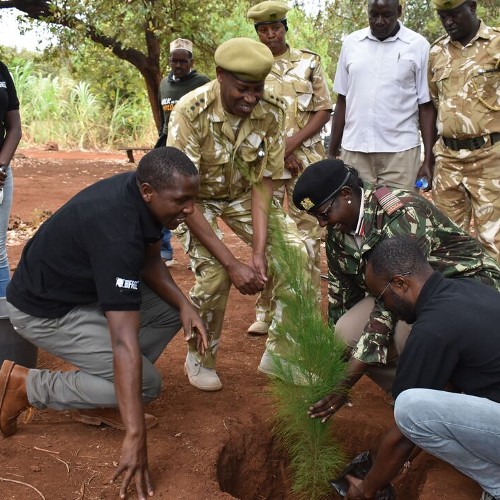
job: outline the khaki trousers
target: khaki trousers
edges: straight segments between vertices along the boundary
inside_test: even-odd
[[[411,325],[409,325],[403,321],[398,321],[395,328],[395,332],[389,344],[387,361],[386,365],[379,364],[369,365],[366,374],[386,392],[390,392],[396,372],[399,356],[403,349],[411,329]],[[362,334],[363,331],[370,318],[370,314],[374,307],[374,297],[366,297],[342,315],[335,326],[335,335],[345,343],[351,349],[355,347]]]
[[[346,150],[342,148],[341,153],[342,160],[347,164],[354,167],[359,172],[361,179],[376,185],[378,184],[391,186],[411,191],[415,191],[415,183],[421,164],[421,148],[418,146],[405,151],[393,153],[366,153]]]

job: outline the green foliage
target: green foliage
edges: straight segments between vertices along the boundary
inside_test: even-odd
[[[84,81],[76,81],[67,76],[60,77],[45,73],[32,61],[18,60],[19,64],[15,66],[7,62],[14,80],[21,105],[21,114],[23,126],[23,135],[22,144],[44,144],[53,140],[64,148],[97,149],[105,146],[109,147],[122,143],[152,145],[156,137],[156,132],[149,108],[146,95],[134,94],[123,98],[118,89],[111,103],[100,94],[93,91],[89,83]]]
[[[280,274],[288,285],[290,293],[284,299],[285,305],[283,320],[278,328],[278,333],[287,338],[291,346],[286,363],[279,362],[278,358],[273,359],[275,371],[280,378],[271,381],[271,392],[275,400],[276,414],[275,432],[289,453],[294,492],[301,498],[315,500],[325,497],[330,490],[328,480],[335,476],[344,462],[344,458],[332,436],[330,426],[321,423],[320,419],[311,419],[307,413],[309,407],[327,394],[338,388],[345,375],[346,365],[342,358],[344,347],[336,339],[331,328],[325,323],[318,302],[318,293],[309,280],[303,277],[307,266],[303,254],[297,249],[287,244],[283,236],[283,229],[277,226],[275,221],[271,221],[273,233],[278,235],[279,242],[274,254],[278,263],[275,272]]]
[[[71,145],[99,142],[104,145],[132,141],[150,145],[156,135],[154,118],[158,119],[157,90],[160,80],[168,71],[169,43],[178,36],[193,40],[196,70],[213,78],[215,74],[213,54],[219,43],[236,36],[246,36],[257,39],[253,26],[246,18],[247,9],[261,0],[236,0],[229,2],[185,0],[128,0],[124,3],[110,0],[51,0],[42,21],[23,18],[22,29],[29,34],[29,27],[44,25],[57,37],[55,44],[39,55],[0,47],[0,57],[10,68],[23,67],[29,60],[31,76],[38,77],[42,92],[28,91],[29,99],[22,99],[23,124],[29,140],[53,140]],[[334,76],[343,38],[353,31],[367,26],[366,0],[355,2],[351,0],[288,0],[295,8],[289,12],[287,40],[290,46],[312,50],[321,56],[324,73],[330,85]],[[93,106],[98,106],[100,111],[86,116],[100,117],[98,124],[92,123],[93,131],[82,130],[83,137],[66,137],[60,127],[71,120],[68,115],[59,123],[44,125],[41,121],[29,122],[29,116],[38,115],[36,120],[62,112],[59,104],[69,102],[71,90],[79,82],[85,82],[87,95],[79,92],[78,100],[94,95]],[[403,22],[432,42],[445,32],[430,0],[401,0],[403,7]],[[500,26],[500,8],[498,0],[480,0],[477,13],[490,26]],[[17,8],[29,10],[34,2],[20,1]],[[42,102],[45,91],[49,97],[49,102]],[[29,109],[35,105],[43,107],[40,111]],[[57,97],[53,96],[56,87],[62,93]],[[102,130],[110,125],[112,130]]]

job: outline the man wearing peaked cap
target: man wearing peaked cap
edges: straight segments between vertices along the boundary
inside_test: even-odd
[[[306,258],[306,251],[296,227],[285,215],[282,208],[272,202],[273,189],[272,180],[282,176],[284,148],[285,100],[264,90],[264,81],[273,64],[272,52],[264,45],[248,38],[236,38],[222,43],[215,53],[217,79],[183,97],[176,106],[171,116],[168,143],[184,151],[196,165],[200,174],[200,191],[194,211],[185,221],[190,233],[184,236],[185,247],[190,256],[196,282],[189,295],[209,328],[209,350],[201,357],[194,344],[188,350],[185,367],[190,383],[201,390],[216,391],[222,387],[215,365],[229,291],[232,283],[242,294],[254,294],[262,290],[266,282],[271,279],[271,264],[268,271],[268,260],[272,261],[275,253],[271,250],[276,241],[276,233],[267,230],[270,216],[284,229],[289,243],[301,250]],[[253,250],[249,265],[239,261],[222,241],[223,236],[217,225],[218,218],[222,220]],[[285,340],[277,331],[277,321],[270,325],[267,347],[279,356],[289,350]],[[282,299],[288,287],[279,276],[275,281],[277,305],[286,313]]]
[[[214,56],[215,62],[217,66],[233,74],[239,80],[250,83],[263,82],[269,73],[273,63],[273,59],[271,51],[265,46],[248,38],[241,37],[232,39],[220,45],[217,49]]]
[[[206,76],[199,74],[193,68],[194,61],[193,54],[193,45],[191,41],[183,38],[177,38],[170,43],[170,47],[169,64],[171,69],[169,73],[160,83],[158,96],[158,100],[160,119],[159,136],[155,147],[160,147],[165,146],[168,133],[168,128],[171,111],[182,96],[210,81]],[[161,256],[168,266],[173,265],[173,249],[171,243],[172,232],[164,227],[161,248]]]
[[[436,41],[431,48],[429,58],[429,83],[431,96],[438,111],[437,123],[439,138],[435,146],[436,164],[432,190],[434,202],[446,215],[468,233],[471,228],[471,220],[474,219],[477,237],[488,253],[500,263],[500,189],[498,183],[498,166],[500,162],[500,28],[488,26],[476,16],[477,2],[472,0],[433,0],[442,24],[447,34]]]
[[[264,1],[250,8],[247,13],[247,18],[253,23],[262,46],[268,46],[274,57],[274,64],[266,80],[266,88],[285,99],[288,105],[285,129],[285,167],[282,177],[273,181],[273,187],[276,199],[284,206],[285,196],[288,200],[288,213],[297,225],[308,251],[312,267],[312,280],[320,295],[320,253],[322,230],[311,216],[304,212],[297,210],[291,202],[292,193],[296,182],[301,173],[312,163],[325,158],[326,154],[320,134],[321,130],[330,118],[332,104],[326,80],[324,76],[319,55],[307,49],[297,49],[289,46],[286,41],[286,33],[288,29],[286,15],[290,9],[285,3],[274,1]],[[248,329],[249,334],[266,334],[274,312],[273,283],[269,281],[256,303],[256,320]],[[266,363],[267,355],[258,370],[268,373],[272,371],[270,363]]]

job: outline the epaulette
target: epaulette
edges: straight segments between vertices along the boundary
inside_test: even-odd
[[[391,215],[398,210],[404,206],[403,202],[386,186],[383,186],[378,188],[374,191],[374,195],[382,209],[389,215]]]
[[[215,92],[205,91],[207,92],[198,93],[194,96],[190,98],[186,101],[182,107],[185,109],[186,114],[190,120],[194,119],[199,115],[212,103],[215,98]]]
[[[438,38],[431,43],[431,47],[435,45],[450,35],[447,34],[444,34]]]
[[[302,48],[298,49],[303,52],[309,53],[318,57],[319,57],[321,56],[317,53],[308,49]]]
[[[263,100],[270,103],[275,105],[281,109],[286,112],[287,108],[287,103],[285,99],[271,92],[267,89],[265,89],[263,95]]]

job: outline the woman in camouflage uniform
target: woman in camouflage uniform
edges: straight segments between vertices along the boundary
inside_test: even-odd
[[[500,290],[500,268],[477,241],[458,227],[425,198],[415,193],[385,186],[374,186],[360,179],[356,170],[339,160],[324,160],[310,166],[297,182],[293,197],[296,206],[316,217],[321,226],[328,226],[326,246],[329,270],[329,321],[335,328],[335,333],[344,341],[351,351],[345,389],[350,389],[364,372],[388,392],[391,388],[398,356],[404,346],[410,327],[388,311],[372,297],[368,297],[365,281],[365,257],[383,239],[399,236],[415,238],[432,267],[448,278],[461,277],[473,277]],[[328,418],[347,401],[347,390],[341,393],[330,394],[315,405],[311,414]]]

